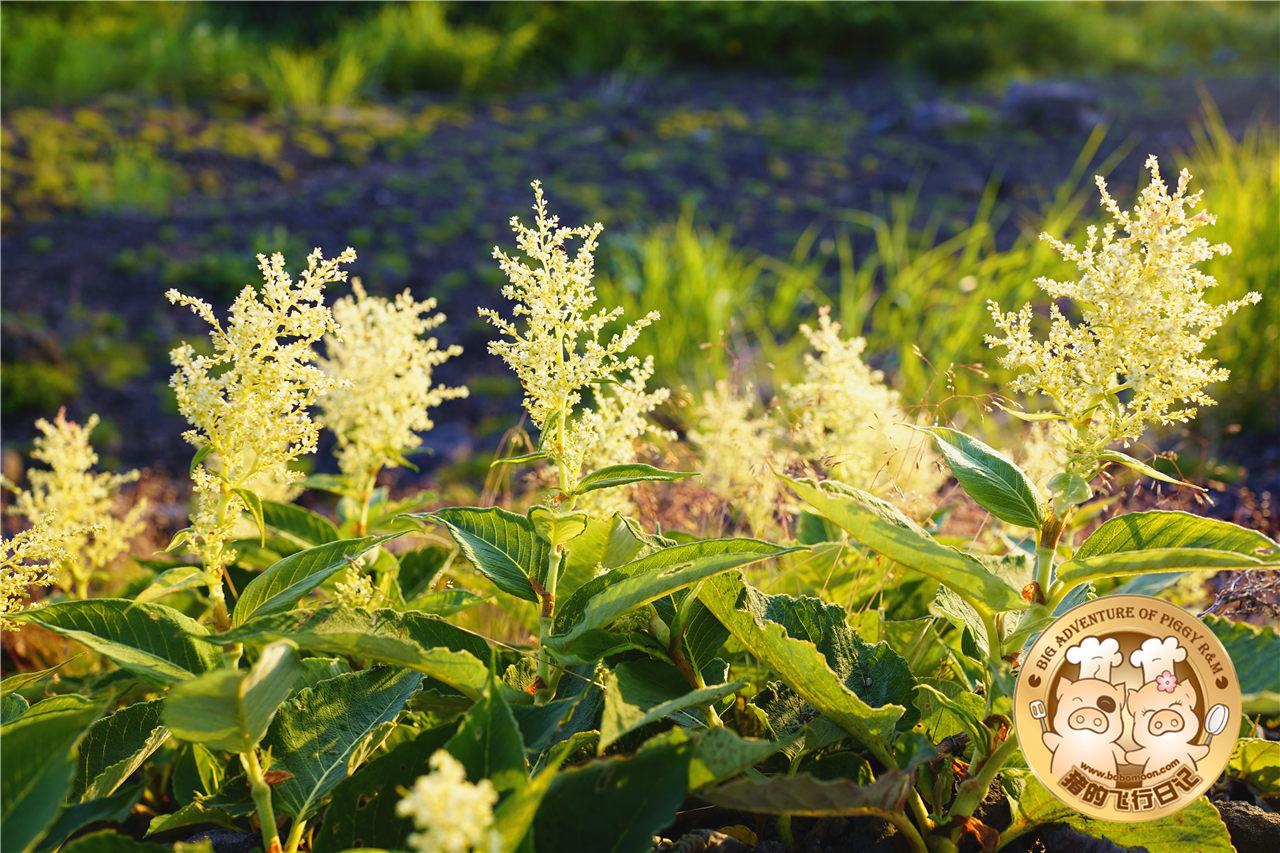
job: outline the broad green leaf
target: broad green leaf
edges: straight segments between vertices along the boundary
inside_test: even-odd
[[[488,778],[499,792],[517,789],[528,780],[525,759],[525,750],[520,730],[510,708],[504,700],[495,679],[484,696],[475,703],[465,716],[457,732],[444,748],[466,768],[468,780],[475,783]]]
[[[423,731],[411,740],[396,746],[336,786],[314,845],[315,850],[342,850],[358,848],[408,849],[407,837],[415,830],[412,821],[396,814],[396,806],[403,796],[399,791],[411,789],[417,777],[428,772],[429,758],[444,746],[454,732],[455,726],[451,724]]]
[[[690,690],[687,682],[680,686],[675,696],[670,696],[662,683],[650,677],[653,666],[670,666],[656,661],[639,660],[619,664],[605,679],[605,707],[600,726],[600,739],[598,747],[600,752],[626,734],[649,724],[691,709],[699,709],[734,693],[747,685],[746,679],[699,689]],[[703,717],[680,713],[676,721],[684,726],[704,723]]]
[[[912,783],[912,775],[896,770],[884,771],[871,785],[862,786],[845,779],[824,781],[805,773],[788,776],[771,776],[764,780],[740,779],[699,793],[699,797],[717,805],[734,810],[770,814],[786,814],[809,817],[872,816],[885,818],[902,814]]]
[[[1257,626],[1209,615],[1203,620],[1225,648],[1233,664],[1240,683],[1243,710],[1246,715],[1276,716],[1280,714],[1280,654],[1280,633],[1272,626]]]
[[[1055,575],[1060,586],[1051,596],[1051,604],[1071,589],[1081,584],[1121,576],[1178,571],[1205,571],[1231,569],[1254,569],[1280,566],[1280,556],[1272,556],[1262,560],[1253,556],[1232,551],[1204,548],[1186,547],[1166,548],[1154,547],[1140,550],[1105,553],[1091,557],[1074,557],[1058,565]]]
[[[430,545],[397,555],[398,566],[396,578],[406,599],[411,599],[428,591],[432,583],[449,560],[452,548],[441,545]]]
[[[562,566],[558,584],[559,596],[563,601],[581,586],[593,578],[598,568],[609,570],[623,565],[635,559],[645,547],[623,520],[616,514],[606,519],[591,519],[585,531],[573,541]]]
[[[491,600],[491,598],[461,589],[446,589],[437,591],[424,593],[412,599],[409,603],[410,609],[434,616],[447,617]]]
[[[583,585],[557,610],[553,635],[547,642],[560,653],[569,654],[576,640],[588,632],[606,626],[624,613],[715,575],[744,565],[795,550],[748,539],[702,540],[665,549],[629,563]]]
[[[232,625],[239,626],[255,615],[262,615],[290,608],[299,598],[318,586],[358,556],[402,534],[389,534],[332,542],[295,553],[279,561],[249,583],[242,592],[232,615]]]
[[[1120,464],[1148,477],[1170,483],[1195,489],[1204,492],[1204,488],[1178,479],[1162,472],[1125,453],[1114,450],[1105,450],[1098,455],[1101,460]]]
[[[104,831],[81,837],[63,848],[63,853],[171,853],[172,848],[162,845],[140,841],[109,831]]]
[[[1158,548],[1192,548],[1228,551],[1261,559],[1280,553],[1280,545],[1258,532],[1227,522],[1176,511],[1148,511],[1125,514],[1104,522],[1077,550],[1073,558],[1081,559],[1112,553]]]
[[[98,715],[101,706],[84,698],[67,696],[56,710],[38,713],[39,703],[17,720],[0,728],[0,839],[0,848],[9,853],[24,853],[34,847],[56,818],[73,779],[76,763],[76,749],[88,726]]]
[[[104,821],[119,823],[127,819],[149,784],[149,780],[143,777],[134,784],[124,787],[112,795],[66,806],[62,809],[42,840],[35,849],[35,853],[48,853],[60,849],[68,837],[93,823]]]
[[[241,642],[258,644],[286,638],[303,650],[342,655],[410,668],[436,679],[472,698],[483,695],[489,671],[484,662],[491,658],[486,641],[439,618],[417,613],[399,613],[393,610],[364,611],[337,606],[274,614],[254,619],[215,639],[221,643]]]
[[[169,569],[161,573],[141,592],[132,598],[135,604],[144,604],[184,590],[208,587],[212,580],[211,576],[200,567],[184,565]]]
[[[7,724],[15,720],[29,708],[29,704],[25,698],[19,694],[4,694],[0,699],[0,703],[2,703],[2,712],[0,712],[0,724]]]
[[[84,802],[111,796],[169,737],[170,733],[161,723],[161,708],[163,700],[159,700],[131,705],[95,722],[88,730],[78,749],[77,773],[68,799],[73,802]]]
[[[196,638],[207,636],[208,630],[196,621],[169,607],[153,603],[138,605],[126,599],[96,599],[84,601],[64,601],[11,616],[14,620],[36,624],[77,641],[108,658],[128,671],[164,682],[182,681],[221,666],[221,651]]]
[[[745,648],[758,658],[798,695],[845,730],[884,763],[893,765],[887,746],[905,709],[902,705],[887,704],[874,709],[849,688],[812,641],[792,638],[783,624],[763,619],[750,610],[751,600],[749,590],[739,577],[722,575],[706,581],[700,590],[699,598],[715,616]]]
[[[542,586],[546,579],[550,555],[550,545],[539,536],[528,518],[495,507],[484,509],[459,507],[413,517],[433,520],[445,525],[463,553],[478,571],[503,591],[522,599],[537,603],[538,597],[530,581],[531,576]]]
[[[1205,796],[1200,796],[1178,812],[1153,820],[1134,822],[1107,822],[1086,816],[1054,796],[1036,778],[1030,777],[1013,807],[1013,822],[1001,833],[1000,842],[1005,845],[1037,827],[1051,823],[1063,823],[1086,835],[1112,840],[1124,850],[1145,849],[1162,853],[1235,853],[1220,815]]]
[[[679,472],[663,470],[642,463],[631,463],[609,466],[593,471],[580,479],[572,494],[578,495],[597,490],[648,481],[674,481],[697,475],[697,472]]]
[[[301,692],[281,706],[262,743],[272,754],[272,769],[291,773],[293,777],[273,786],[273,800],[278,810],[296,819],[309,818],[335,786],[349,775],[348,760],[361,744],[384,723],[395,719],[411,694],[419,688],[420,676],[417,672],[387,667],[342,675]]]
[[[696,752],[690,766],[689,789],[695,791],[730,778],[748,770],[778,751],[785,745],[785,741],[744,738],[729,728],[721,726],[713,726],[708,728],[687,733],[695,742]]]
[[[494,823],[502,839],[502,850],[509,851],[532,849],[523,845],[535,820],[543,799],[557,776],[560,765],[575,749],[577,742],[576,738],[571,738],[552,749],[540,771],[521,787],[502,800],[494,810]]]
[[[831,481],[818,483],[781,477],[800,497],[848,532],[852,538],[888,558],[941,582],[953,590],[978,612],[992,615],[996,612],[1025,609],[1027,605],[1019,591],[992,573],[978,560],[941,544],[890,504],[860,490]]]
[[[585,530],[590,520],[585,512],[561,513],[555,512],[542,506],[534,506],[529,510],[527,517],[540,537],[554,547],[563,545],[581,535]]]
[[[265,541],[266,531],[264,522],[262,502],[259,496],[251,490],[237,487],[235,494],[240,497],[244,504],[246,512],[251,516],[258,528],[261,540]]]
[[[565,853],[569,851],[591,851],[595,853],[647,853],[653,849],[653,835],[671,824],[685,797],[690,763],[694,750],[692,744],[684,743],[641,751],[633,757],[607,759],[561,772],[553,781],[538,811],[534,827],[534,846],[537,853]]]
[[[190,826],[214,826],[239,832],[241,828],[237,823],[234,815],[222,808],[197,801],[188,804],[174,812],[158,816],[152,819],[145,835],[148,836]]]
[[[1052,502],[1054,513],[1058,518],[1065,518],[1067,514],[1072,508],[1089,500],[1093,495],[1093,489],[1086,480],[1078,475],[1064,472],[1052,476],[1046,486],[1052,498]]]
[[[176,737],[233,753],[244,753],[255,747],[262,738],[278,708],[289,694],[302,671],[294,647],[288,641],[267,645],[259,659],[248,672],[224,668],[175,686],[164,700],[163,722]]]
[[[1273,796],[1280,793],[1280,742],[1257,738],[1240,738],[1236,744],[1228,764],[1228,771],[1254,787],[1264,796]]]
[[[52,667],[37,671],[16,673],[4,678],[0,683],[0,696],[7,696],[16,691],[22,690],[40,681],[80,657],[78,654]]]
[[[185,805],[200,797],[211,795],[217,792],[222,784],[227,766],[227,761],[202,744],[188,743],[182,748],[171,773],[171,785],[174,796],[179,803]]]
[[[943,427],[924,427],[919,429],[933,436],[941,454],[964,491],[976,502],[997,517],[1011,524],[1038,529],[1044,520],[1043,512],[1034,483],[1012,460],[978,440],[961,432]]]
[[[328,519],[312,511],[296,505],[263,500],[261,504],[263,520],[266,526],[292,541],[302,548],[306,548],[337,541],[341,538],[338,530]]]

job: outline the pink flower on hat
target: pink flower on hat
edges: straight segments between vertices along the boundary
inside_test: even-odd
[[[1158,691],[1164,692],[1173,693],[1177,684],[1177,678],[1172,672],[1165,670],[1155,679]]]

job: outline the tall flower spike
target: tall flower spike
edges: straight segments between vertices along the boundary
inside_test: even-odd
[[[27,518],[31,523],[51,518],[51,535],[63,542],[64,554],[51,565],[52,578],[77,597],[87,597],[91,579],[100,574],[128,549],[131,541],[142,528],[145,502],[139,501],[121,516],[115,516],[113,509],[121,486],[139,479],[137,470],[122,474],[98,473],[91,470],[99,459],[88,438],[100,420],[96,414],[90,416],[83,426],[67,419],[61,410],[53,422],[42,419],[35,423],[39,431],[32,457],[48,465],[48,469],[29,469],[29,488],[21,491],[5,480],[5,485],[15,492],[15,502],[8,512]]]
[[[264,281],[260,291],[247,285],[232,304],[225,329],[206,302],[169,290],[168,301],[186,306],[211,326],[212,354],[200,355],[187,343],[170,352],[176,369],[170,380],[180,411],[193,426],[183,437],[206,456],[192,469],[195,491],[190,540],[207,568],[216,573],[234,558],[224,547],[244,506],[236,490],[266,476],[279,483],[291,483],[300,477],[288,464],[315,449],[318,431],[307,410],[320,395],[339,384],[315,365],[313,345],[326,334],[341,334],[328,307],[323,302],[324,285],[346,280],[347,274],[339,265],[354,262],[356,255],[350,247],[334,259],[325,260],[317,248],[308,258],[308,267],[297,282],[286,272],[283,255],[257,256]]]
[[[525,392],[524,404],[535,426],[543,432],[543,449],[560,468],[561,489],[572,491],[597,435],[591,415],[573,416],[585,387],[607,381],[640,365],[637,357],[624,355],[642,329],[660,317],[654,310],[603,342],[600,336],[605,327],[622,316],[622,308],[603,309],[591,313],[597,299],[592,280],[597,239],[604,226],[561,228],[558,217],[548,215],[540,183],[535,181],[535,228],[527,228],[515,217],[510,221],[518,249],[534,263],[533,267],[495,247],[494,255],[509,281],[501,293],[514,303],[510,322],[492,310],[482,309],[478,312],[510,340],[491,341],[488,351],[501,357],[518,375]],[[583,242],[571,256],[566,242],[577,238]]]
[[[401,464],[404,454],[422,443],[418,433],[433,429],[434,424],[428,411],[449,399],[465,398],[468,388],[433,385],[433,368],[463,352],[456,344],[440,350],[437,338],[422,336],[446,321],[443,313],[432,314],[437,300],[416,301],[407,289],[392,301],[366,293],[359,279],[352,279],[353,295],[336,301],[333,312],[343,336],[328,335],[324,340],[326,356],[317,361],[328,376],[342,383],[321,396],[319,421],[338,437],[337,459],[344,474],[371,488],[380,469]]]
[[[1216,220],[1208,212],[1190,213],[1199,205],[1202,193],[1187,194],[1191,175],[1184,169],[1171,196],[1153,155],[1145,163],[1152,177],[1132,212],[1122,210],[1108,193],[1104,179],[1097,177],[1102,205],[1113,219],[1101,232],[1090,226],[1083,249],[1041,235],[1083,273],[1077,281],[1036,280],[1052,299],[1070,298],[1080,310],[1082,322],[1074,325],[1052,304],[1048,340],[1036,340],[1031,331],[1033,313],[1030,304],[1008,314],[990,302],[991,315],[1004,337],[986,336],[987,345],[1007,348],[999,363],[1020,372],[1010,387],[1016,391],[1047,396],[1062,419],[1058,435],[1073,460],[1068,464],[1079,473],[1092,473],[1105,447],[1116,440],[1131,445],[1152,424],[1164,425],[1189,421],[1200,408],[1215,403],[1204,391],[1206,385],[1227,379],[1228,371],[1202,355],[1205,345],[1231,313],[1262,298],[1255,291],[1238,300],[1212,306],[1204,301],[1205,292],[1218,283],[1194,265],[1230,250],[1227,244],[1212,244],[1191,234]]]
[[[49,570],[49,565],[66,560],[69,556],[65,543],[69,536],[84,531],[59,532],[54,515],[45,515],[36,519],[33,526],[16,534],[10,539],[0,539],[0,630],[16,631],[17,627],[5,618],[25,609],[33,586],[49,587],[55,584],[56,578]]]

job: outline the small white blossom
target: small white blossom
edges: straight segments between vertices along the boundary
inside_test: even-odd
[[[500,853],[502,846],[501,836],[493,826],[493,808],[499,796],[488,778],[474,785],[467,781],[464,766],[448,752],[441,749],[432,755],[429,762],[432,772],[417,778],[412,789],[396,805],[396,815],[403,817],[411,817],[418,831],[408,837],[409,846],[420,853]]]

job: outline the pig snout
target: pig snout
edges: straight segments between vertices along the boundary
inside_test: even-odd
[[[1162,735],[1181,731],[1184,726],[1184,721],[1181,715],[1172,709],[1163,709],[1152,714],[1148,724],[1149,731],[1154,735]]]
[[[1083,731],[1090,731],[1100,734],[1105,733],[1108,727],[1108,718],[1101,710],[1091,707],[1085,707],[1074,710],[1071,714],[1068,721],[1071,729]]]

